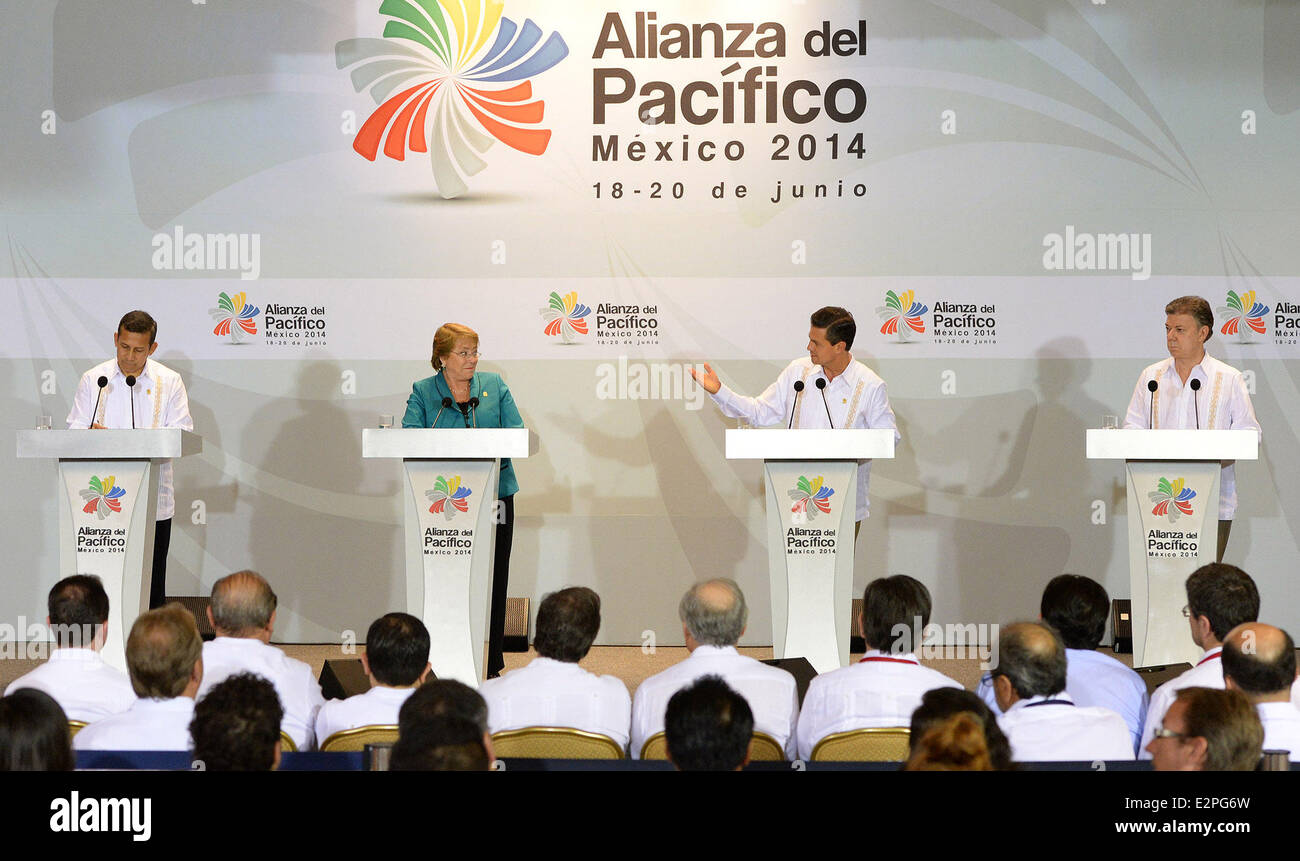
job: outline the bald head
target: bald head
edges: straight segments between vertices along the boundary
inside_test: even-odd
[[[214,629],[222,636],[250,638],[261,637],[264,633],[268,639],[278,599],[265,579],[256,572],[246,570],[231,574],[217,581],[213,588],[209,612]]]
[[[1287,632],[1274,626],[1255,622],[1248,622],[1237,626],[1229,632],[1223,644],[1222,661],[1225,680],[1228,687],[1239,690],[1254,703],[1269,701],[1290,701],[1291,687],[1296,678],[1296,660],[1294,642]]]
[[[1005,676],[1017,699],[1058,694],[1066,688],[1066,657],[1063,642],[1051,628],[1039,623],[1018,623],[1003,628],[1000,633],[999,648],[999,664],[993,672],[994,677]]]
[[[683,597],[679,605],[679,615],[688,635],[701,645],[734,646],[744,632],[747,620],[747,608],[743,594],[736,583],[729,579],[716,579],[696,584]]]

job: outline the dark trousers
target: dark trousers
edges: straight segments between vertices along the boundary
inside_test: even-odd
[[[504,668],[503,644],[510,557],[513,539],[514,513],[513,495],[501,498],[503,521],[497,525],[495,543],[488,645],[487,676],[491,677],[500,673]]]
[[[1216,561],[1222,562],[1226,548],[1232,525],[1232,520],[1220,520],[1218,523],[1218,546],[1217,550]]]
[[[156,521],[150,588],[149,609],[155,609],[165,604],[166,590],[165,586],[167,558],[170,542],[172,518]]]

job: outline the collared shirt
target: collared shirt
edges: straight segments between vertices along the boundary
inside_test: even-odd
[[[872,649],[858,663],[818,675],[809,686],[798,721],[798,756],[809,759],[818,741],[831,734],[868,727],[908,727],[914,710],[920,705],[922,696],[929,690],[942,687],[964,688],[961,684],[937,671],[921,665],[913,654],[891,654]]]
[[[322,745],[334,733],[359,727],[397,725],[399,712],[406,699],[415,691],[415,687],[401,688],[374,686],[366,692],[340,700],[328,700],[320,709],[315,720],[315,734],[318,744]]]
[[[639,758],[646,739],[664,729],[667,704],[673,694],[705,675],[717,675],[747,700],[754,717],[754,729],[774,738],[791,760],[795,757],[794,735],[798,712],[797,684],[790,673],[740,654],[734,646],[699,645],[686,659],[643,681],[636,691],[632,704],[631,758]]]
[[[827,379],[822,367],[813,364],[809,356],[790,362],[775,381],[757,399],[739,395],[724,385],[711,398],[726,416],[745,419],[755,427],[787,426],[794,412],[793,428],[830,428],[832,419],[834,428],[893,429],[896,443],[901,439],[883,380],[860,362],[851,360],[843,373],[830,380],[821,392],[816,387],[816,379]],[[859,460],[856,517],[859,521],[868,516],[869,508],[868,490],[871,460]],[[804,383],[804,390],[796,395],[793,387],[796,380]]]
[[[1203,687],[1221,689],[1225,687],[1221,658],[1222,647],[1215,647],[1204,652],[1197,664],[1183,673],[1159,686],[1151,696],[1146,719],[1138,750],[1138,759],[1151,759],[1152,755],[1146,748],[1154,736],[1155,729],[1163,724],[1164,716],[1175,698],[1178,690],[1188,687]]]
[[[614,676],[592,674],[577,664],[538,656],[525,666],[484,682],[479,689],[488,706],[488,722],[491,733],[537,726],[573,728],[608,736],[626,748],[629,736],[631,699],[624,681]]]
[[[1256,704],[1256,709],[1264,729],[1263,750],[1287,750],[1291,762],[1300,762],[1300,708],[1293,702],[1268,702]]]
[[[57,648],[52,652],[48,661],[12,682],[4,691],[5,697],[22,688],[34,688],[47,693],[62,707],[68,719],[90,723],[127,710],[137,699],[129,679],[123,672],[105,663],[98,652],[84,648]]]
[[[150,359],[146,363],[133,388],[127,386],[117,361],[113,359],[93,367],[81,377],[67,421],[69,429],[85,429],[96,423],[108,428],[176,428],[193,431],[185,386],[179,374]],[[171,460],[160,463],[156,520],[170,519],[174,513],[173,467]],[[100,376],[108,377],[108,384],[100,395],[97,381]],[[134,422],[131,414],[134,401]],[[100,405],[95,407],[97,397]]]
[[[1117,660],[1096,650],[1066,649],[1067,665],[1066,692],[1078,706],[1106,708],[1119,714],[1129,728],[1135,750],[1141,738],[1149,700],[1146,684],[1136,672]],[[990,674],[986,673],[980,680],[977,693],[996,715],[1003,714],[996,701]]]
[[[997,719],[1011,746],[1013,760],[1018,762],[1059,761],[1133,760],[1132,739],[1123,718],[1109,709],[1076,705],[1067,692],[1063,691],[1049,696],[1037,696],[1019,700]]]
[[[285,712],[281,727],[293,740],[299,751],[313,749],[315,719],[324,701],[320,686],[308,664],[288,656],[280,649],[252,638],[220,637],[203,644],[204,673],[198,695],[199,700],[214,686],[232,675],[246,672],[261,676],[272,682]]]
[[[1154,398],[1154,428],[1187,429],[1252,429],[1263,435],[1241,372],[1212,357],[1207,352],[1199,364],[1193,367],[1186,383],[1178,376],[1172,356],[1145,368],[1139,378],[1124,423],[1125,428],[1147,429],[1152,427],[1152,402]],[[1227,463],[1221,470],[1219,520],[1232,520],[1237,506],[1234,463]],[[1155,380],[1159,386],[1154,394],[1148,390],[1148,382]],[[1200,391],[1192,391],[1190,384],[1193,379],[1200,380]]]
[[[189,751],[192,747],[189,727],[193,718],[195,699],[183,696],[170,699],[140,698],[125,712],[107,717],[84,728],[74,738],[74,748],[79,750],[140,751]]]

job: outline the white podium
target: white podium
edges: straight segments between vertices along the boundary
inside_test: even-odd
[[[118,429],[114,430],[20,430],[17,434],[17,457],[57,459],[59,479],[60,579],[75,574],[99,575],[110,600],[107,639],[101,654],[105,661],[126,673],[124,646],[127,634],[136,617],[148,607],[152,566],[159,463],[202,451],[202,439],[197,434],[179,429]]]
[[[857,469],[859,460],[894,457],[894,430],[855,429],[727,429],[725,439],[727,459],[760,459],[764,460],[774,657],[805,657],[819,673],[847,665],[849,659],[850,615],[853,581]]]
[[[431,636],[430,660],[435,675],[477,687],[483,675],[496,528],[498,520],[497,493],[500,458],[525,458],[537,451],[536,436],[526,429],[393,429],[363,429],[362,453],[365,458],[402,458],[407,482],[404,490],[407,611],[423,620]]]
[[[1086,452],[1088,459],[1122,459],[1126,461],[1130,577],[1134,667],[1149,667],[1185,662],[1195,664],[1200,656],[1181,611],[1186,602],[1185,579],[1199,567],[1216,561],[1221,461],[1258,459],[1259,436],[1255,430],[1088,430],[1086,434]]]

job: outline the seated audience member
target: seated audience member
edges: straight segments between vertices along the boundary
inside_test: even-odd
[[[1294,642],[1287,632],[1273,626],[1259,623],[1246,623],[1233,629],[1224,641],[1221,661],[1227,689],[1240,691],[1255,707],[1264,729],[1263,749],[1268,750],[1286,750],[1292,762],[1300,761],[1300,710],[1292,699],[1293,687],[1298,679]]]
[[[486,703],[477,691],[458,681],[439,679],[429,681],[417,689],[402,706],[399,716],[399,738],[393,748],[390,760],[390,771],[481,771],[490,769],[495,757],[488,728],[488,712]]]
[[[694,683],[675,692],[667,704],[665,716],[665,731],[668,757],[678,771],[739,771],[748,763],[755,724],[753,713],[744,697],[729,687],[721,677],[710,675],[696,679]]]
[[[377,725],[396,725],[400,707],[429,674],[430,634],[418,617],[394,611],[374,621],[367,632],[365,652],[360,660],[372,686],[368,691],[342,700],[330,700],[323,705],[317,715],[315,725],[316,740],[322,745],[334,733],[359,727]]]
[[[1045,588],[1040,603],[1041,620],[1057,631],[1066,646],[1067,670],[1066,691],[1077,705],[1107,708],[1121,715],[1129,727],[1135,749],[1141,737],[1149,696],[1145,683],[1137,673],[1114,658],[1098,651],[1106,629],[1111,601],[1102,585],[1089,578],[1065,573],[1052,579]],[[978,694],[996,714],[1000,714],[992,688],[991,674],[986,674],[979,683]]]
[[[1108,708],[1077,706],[1066,691],[1066,657],[1063,643],[1051,627],[1038,623],[1020,623],[1003,628],[1000,635],[999,662],[993,673],[994,691],[1003,714],[998,720],[1011,745],[1013,759],[1018,762],[1052,761],[1133,760],[1132,739],[1123,718]]]
[[[280,730],[283,711],[273,685],[266,679],[250,673],[241,673],[228,678],[211,688],[195,707],[191,728],[194,761],[202,763],[205,771],[269,771],[278,767],[281,757],[281,743]]]
[[[753,711],[756,730],[772,737],[792,760],[795,752],[794,735],[798,712],[797,684],[790,673],[738,653],[736,645],[746,629],[748,611],[744,596],[737,584],[729,579],[716,579],[696,584],[680,599],[679,610],[688,656],[685,660],[643,681],[632,699],[631,758],[638,758],[647,739],[665,729],[664,718],[666,707],[673,694],[704,675],[718,675],[746,699]]]
[[[930,730],[957,714],[966,713],[974,716],[979,722],[985,737],[985,747],[993,770],[1010,770],[1014,768],[1009,741],[1001,729],[992,710],[974,693],[959,688],[943,687],[929,690],[922,696],[921,703],[913,713],[910,721],[909,746],[914,755],[918,741]]]
[[[282,728],[293,741],[298,750],[310,750],[314,741],[314,727],[317,714],[324,702],[320,686],[308,664],[289,657],[280,649],[269,644],[274,626],[278,599],[265,579],[254,571],[240,571],[222,578],[213,587],[208,615],[217,637],[203,646],[205,676],[199,692],[200,697],[225,678],[241,672],[250,672],[272,681],[284,711]]]
[[[600,597],[592,590],[585,587],[570,587],[546,596],[538,609],[534,645],[539,656],[524,667],[486,681],[479,689],[488,706],[489,729],[493,732],[537,726],[568,727],[608,736],[626,749],[630,722],[631,700],[623,680],[611,675],[596,676],[577,665],[586,656],[600,628]]]
[[[824,673],[811,680],[798,721],[798,756],[808,759],[819,740],[834,733],[870,727],[906,727],[925,692],[940,687],[963,688],[959,683],[937,671],[922,666],[913,652],[929,619],[932,605],[929,591],[922,583],[904,574],[873,580],[865,589],[862,613],[858,620],[868,651],[857,664]],[[919,617],[920,630],[913,630]]]
[[[70,719],[87,723],[127,710],[136,699],[128,676],[103,661],[100,652],[106,640],[109,599],[99,578],[91,575],[76,575],[59,580],[48,594],[46,623],[51,627],[56,646],[48,661],[10,684],[5,691],[6,696],[24,687],[42,690],[58,702]]]
[[[1210,563],[1194,571],[1186,581],[1187,604],[1183,614],[1188,617],[1191,638],[1204,652],[1194,667],[1158,687],[1151,697],[1138,756],[1145,759],[1151,758],[1148,746],[1156,726],[1160,725],[1177,691],[1183,688],[1196,686],[1223,689],[1224,683],[1221,656],[1223,638],[1237,625],[1257,621],[1260,604],[1259,593],[1253,580],[1241,568],[1223,563]]]
[[[139,697],[127,711],[101,719],[81,730],[74,738],[74,748],[81,750],[139,751],[144,750],[185,751],[190,749],[189,725],[193,716],[196,695],[203,677],[202,641],[192,614],[180,604],[173,602],[163,607],[141,614],[133,624],[126,645],[126,661],[134,691]]]
[[[57,702],[48,694],[38,688],[22,688],[0,699],[0,772],[27,771],[73,771],[75,763],[67,716]]]
[[[1153,728],[1153,737],[1148,747],[1153,759],[1153,769],[1159,771],[1251,771],[1257,767],[1261,758],[1264,731],[1255,709],[1239,691],[1197,687],[1190,687],[1177,690],[1161,725]]]
[[[983,721],[972,712],[960,712],[945,718],[928,728],[912,745],[911,753],[904,767],[904,771],[990,771],[994,769],[988,747]]]

